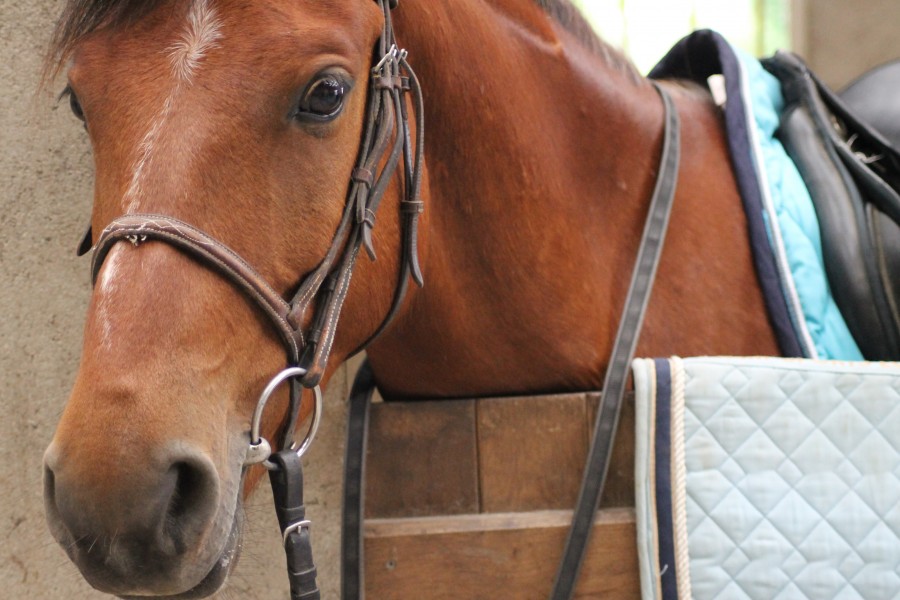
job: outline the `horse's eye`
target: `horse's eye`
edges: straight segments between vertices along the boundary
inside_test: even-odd
[[[71,86],[67,86],[61,95],[61,97],[68,96],[70,108],[72,112],[77,118],[83,122],[85,121],[85,116],[81,105]]]
[[[307,118],[320,121],[333,119],[342,111],[347,85],[337,75],[327,74],[319,78],[309,87],[299,105],[297,113],[297,118]]]

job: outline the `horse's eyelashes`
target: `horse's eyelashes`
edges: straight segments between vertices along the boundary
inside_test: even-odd
[[[69,96],[70,107],[74,115],[82,121],[85,121],[84,113],[80,103],[76,95],[74,93]]]
[[[59,96],[59,100],[68,97],[70,108],[72,112],[77,118],[83,122],[85,121],[85,116],[81,105],[71,85],[67,85]]]

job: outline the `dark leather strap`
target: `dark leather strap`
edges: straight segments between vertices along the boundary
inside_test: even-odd
[[[419,198],[424,150],[424,116],[421,89],[415,74],[406,60],[406,52],[397,48],[389,5],[379,0],[384,17],[384,29],[375,55],[381,58],[375,66],[371,77],[363,138],[343,218],[326,257],[313,273],[304,280],[291,303],[293,320],[298,321],[314,306],[317,311],[313,328],[308,334],[300,365],[308,371],[303,385],[315,386],[324,371],[331,348],[341,310],[360,248],[364,248],[370,259],[374,260],[376,255],[372,237],[376,211],[395,172],[403,158],[403,185],[400,203],[402,236],[399,275],[391,308],[380,326],[359,349],[363,348],[382,331],[393,318],[402,303],[410,275],[417,284],[423,285],[417,253],[417,223],[421,205]],[[404,93],[408,91],[412,94],[417,119],[416,144],[413,148]],[[385,83],[397,81],[399,85]]]
[[[680,125],[678,115],[668,94],[657,85],[665,107],[665,132],[659,174],[654,191],[628,296],[604,383],[604,392],[577,507],[552,598],[557,600],[570,599],[576,581],[607,472],[627,379],[629,365],[632,359],[661,253],[677,181],[680,152]],[[362,528],[364,505],[365,457],[367,439],[369,405],[375,386],[374,377],[367,362],[358,371],[351,393],[348,422],[345,470],[342,542],[342,600],[356,600],[364,598],[364,570]]]
[[[269,457],[280,468],[269,471],[276,512],[284,540],[290,586],[291,600],[320,600],[320,594],[316,582],[317,571],[313,562],[309,528],[311,524],[306,519],[306,511],[303,501],[303,478],[301,460],[294,450],[283,450]]]
[[[94,248],[92,275],[95,280],[105,258],[114,244],[126,239],[136,245],[150,239],[168,243],[199,258],[225,276],[258,305],[275,326],[287,350],[288,364],[304,368],[303,386],[311,388],[318,384],[328,362],[342,308],[360,249],[364,247],[371,260],[375,258],[372,236],[376,212],[391,181],[402,163],[402,183],[399,215],[401,226],[399,272],[391,308],[379,327],[357,351],[363,348],[385,328],[399,310],[411,279],[421,287],[423,280],[418,259],[417,239],[418,221],[423,205],[419,199],[424,151],[424,115],[421,88],[403,50],[397,49],[389,4],[384,0],[376,0],[384,15],[384,28],[374,53],[378,59],[370,78],[363,133],[356,165],[351,174],[347,200],[341,220],[323,260],[300,284],[291,301],[284,300],[257,271],[232,250],[196,227],[172,217],[148,214],[128,214],[113,220],[101,234]],[[413,144],[405,93],[412,94],[416,120],[415,145]],[[89,248],[92,235],[89,228],[79,248],[80,253]],[[310,313],[312,324],[306,333],[301,330]]]
[[[137,246],[149,240],[164,241],[203,261],[232,282],[242,291],[269,317],[279,334],[286,348],[289,364],[296,364],[304,341],[302,331],[290,319],[290,306],[257,272],[236,253],[226,246],[195,227],[172,217],[150,214],[128,214],[115,219],[102,233],[96,244],[92,260],[92,283],[95,283],[104,259],[115,244],[120,241],[127,241]]]
[[[360,368],[355,378],[349,401],[349,411],[344,473],[344,494],[342,528],[342,561],[341,566],[342,588],[342,599],[347,600],[356,600],[364,597],[364,576],[362,526],[365,502],[364,497],[365,465],[370,401],[375,388],[374,376],[367,361]]]
[[[676,187],[680,154],[680,127],[678,115],[670,97],[660,86],[656,85],[665,107],[665,132],[659,172],[625,306],[604,382],[600,409],[597,415],[593,437],[572,524],[551,596],[551,600],[566,600],[572,597],[604,486],[626,386],[629,367],[635,351],[644,315],[649,299],[662,250]]]

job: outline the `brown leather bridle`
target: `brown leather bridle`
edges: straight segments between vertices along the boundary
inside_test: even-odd
[[[399,308],[411,277],[421,286],[423,281],[417,255],[417,221],[424,205],[419,199],[424,136],[422,97],[418,81],[406,60],[406,52],[396,47],[389,5],[385,0],[376,0],[384,15],[384,28],[375,50],[376,61],[371,74],[363,134],[356,165],[351,174],[349,191],[341,220],[326,255],[316,268],[303,279],[290,301],[281,297],[254,268],[226,245],[193,226],[174,217],[151,214],[126,214],[115,219],[104,229],[93,248],[92,281],[96,278],[106,256],[117,242],[126,240],[137,246],[149,239],[166,242],[198,258],[227,278],[257,304],[273,323],[287,351],[287,362],[307,370],[301,381],[305,387],[314,387],[322,376],[332,347],[337,323],[360,248],[364,247],[370,258],[375,259],[372,237],[376,211],[393,176],[403,160],[403,182],[400,206],[402,238],[400,273],[391,308],[380,326],[359,349],[363,348],[385,328]],[[412,143],[405,94],[412,91],[416,117],[415,148]],[[307,314],[313,314],[312,324],[304,333],[302,326]]]
[[[420,193],[424,147],[424,116],[421,87],[406,59],[406,51],[397,48],[390,11],[397,5],[397,0],[375,0],[384,16],[383,31],[374,49],[362,138],[342,217],[326,254],[316,268],[301,280],[291,300],[285,300],[254,267],[223,243],[194,226],[172,216],[149,214],[125,214],[115,219],[103,230],[93,247],[92,280],[94,284],[105,258],[117,242],[128,241],[137,247],[150,240],[168,243],[206,264],[236,286],[268,316],[285,347],[288,368],[277,375],[260,399],[259,414],[274,386],[288,379],[291,383],[290,406],[282,434],[281,451],[270,455],[266,440],[251,439],[245,464],[263,462],[269,469],[288,556],[292,598],[318,599],[302,496],[302,476],[298,458],[308,446],[316,426],[298,448],[293,442],[293,432],[300,409],[300,386],[315,389],[318,405],[314,419],[321,415],[319,383],[329,359],[338,322],[359,252],[362,247],[373,261],[375,257],[372,235],[377,209],[402,160],[402,180],[400,205],[401,243],[398,281],[390,309],[378,327],[356,351],[362,350],[386,328],[401,306],[411,277],[421,287],[423,279],[418,259],[417,236],[418,218],[423,209]],[[405,93],[411,92],[416,122],[413,144]],[[79,248],[79,256],[89,251],[92,236],[90,228]],[[303,322],[312,323],[304,332]],[[259,413],[253,419],[258,426]]]
[[[139,213],[123,215],[113,220],[102,232],[93,248],[92,279],[94,283],[105,258],[116,243],[126,240],[136,246],[151,240],[165,242],[197,258],[232,282],[269,317],[285,348],[289,367],[299,367],[305,373],[297,378],[304,387],[312,388],[317,385],[327,365],[341,311],[360,249],[364,247],[370,258],[375,259],[372,237],[376,211],[392,178],[403,160],[402,196],[400,204],[402,241],[398,280],[391,307],[380,325],[356,351],[365,347],[382,332],[398,311],[407,290],[410,277],[421,287],[423,281],[417,253],[417,224],[424,205],[419,198],[424,140],[424,125],[421,89],[403,51],[396,47],[389,4],[384,0],[376,0],[384,15],[384,28],[374,51],[374,65],[370,78],[363,134],[356,165],[351,174],[346,204],[331,245],[319,265],[300,282],[292,299],[286,300],[246,261],[226,245],[194,226],[172,216]],[[416,119],[415,144],[413,148],[405,93],[412,92]],[[311,325],[304,332],[303,324],[311,313]],[[286,429],[293,429],[293,419],[289,419]],[[87,244],[82,244],[79,254],[85,253]]]

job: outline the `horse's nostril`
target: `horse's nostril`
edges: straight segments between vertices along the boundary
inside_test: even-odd
[[[201,493],[200,487],[202,484],[203,475],[198,470],[183,462],[178,462],[171,468],[177,476],[176,485],[169,506],[168,514],[176,520],[185,513],[191,501],[196,496]]]
[[[50,465],[45,460],[43,474],[44,502],[50,528],[55,533],[60,534],[61,519],[59,517],[59,512],[56,499],[56,488],[55,475]]]
[[[185,460],[173,463],[166,476],[167,483],[166,487],[171,490],[162,525],[164,535],[171,541],[175,553],[180,554],[186,551],[189,545],[207,528],[215,510],[216,498],[214,474],[205,463]]]
[[[143,462],[113,460],[105,462],[80,460],[79,450],[58,451],[53,445],[45,455],[44,488],[48,523],[53,534],[92,585],[108,592],[129,597],[134,590],[154,590],[160,595],[177,595],[197,585],[211,570],[231,539],[229,533],[234,524],[233,514],[228,507],[220,514],[223,484],[212,460],[206,452],[187,442],[175,441],[169,447],[134,455]]]
[[[55,477],[52,469],[45,462],[44,467],[43,485],[44,487],[44,497],[49,501],[53,501],[55,497]]]
[[[172,541],[174,545],[176,553],[183,553],[186,548],[186,527],[192,519],[190,513],[192,507],[198,506],[204,493],[204,473],[187,462],[177,462],[170,468],[168,476],[174,478],[174,485],[168,505],[163,526],[165,532]]]
[[[122,478],[110,489],[86,484],[92,479],[81,472],[72,470],[58,460],[58,455],[48,452],[44,467],[44,496],[48,522],[55,538],[71,553],[109,554],[107,568],[112,569],[118,564],[127,565],[147,559],[170,560],[191,551],[197,551],[214,524],[219,502],[219,482],[215,467],[206,455],[191,448],[180,446],[163,465],[154,478],[152,466],[141,470],[142,478]],[[96,551],[88,553],[78,542],[84,539],[91,540],[91,549]]]

